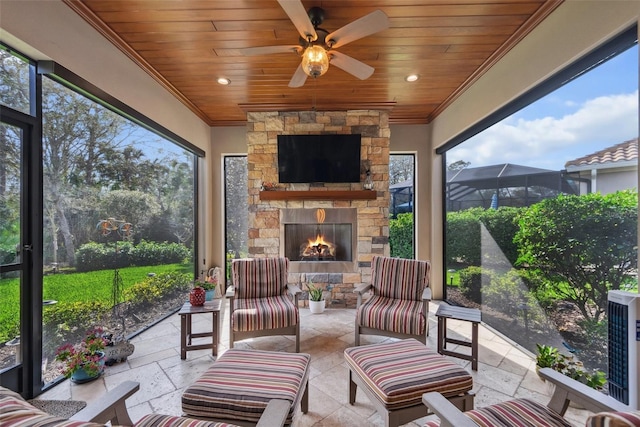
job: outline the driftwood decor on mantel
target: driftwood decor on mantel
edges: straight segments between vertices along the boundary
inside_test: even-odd
[[[335,190],[328,190],[316,191],[310,190],[312,191],[260,191],[260,200],[264,200],[268,201],[273,200],[373,200],[377,198],[377,192],[369,190],[345,190],[341,191]]]

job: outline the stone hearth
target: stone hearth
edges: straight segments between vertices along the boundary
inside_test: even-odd
[[[298,284],[306,292],[306,284],[310,282],[327,290],[329,306],[354,307],[356,302],[354,287],[371,279],[370,260],[376,254],[389,255],[389,138],[388,113],[384,111],[357,110],[333,112],[265,112],[247,114],[248,123],[247,128],[249,188],[249,257],[284,256],[284,236],[281,209],[333,209],[350,208],[356,212],[357,224],[353,232],[354,244],[352,261],[344,263],[337,271],[334,267],[324,269],[318,264],[306,267],[307,262],[292,261],[288,282]],[[278,134],[361,134],[361,182],[342,184],[278,184],[277,139]],[[314,198],[296,197],[280,197],[276,200],[261,198],[261,189],[264,183],[275,183],[276,187],[272,191],[314,192]],[[364,199],[354,196],[362,189],[367,165],[371,172],[376,198]],[[340,191],[343,197],[331,197],[332,191]],[[327,199],[317,194],[327,190]],[[349,196],[351,191],[354,195],[353,200]]]

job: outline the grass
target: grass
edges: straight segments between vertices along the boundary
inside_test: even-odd
[[[43,299],[69,303],[78,302],[98,301],[110,304],[112,300],[112,287],[114,276],[114,270],[109,269],[82,273],[68,273],[43,276]],[[18,278],[0,279],[0,292],[2,296],[0,300],[0,343],[10,340],[19,333],[20,282]],[[159,274],[171,272],[188,273],[192,272],[192,266],[184,264],[170,264],[154,266],[132,267],[119,269],[119,274],[122,280],[124,290],[145,279],[150,272]]]

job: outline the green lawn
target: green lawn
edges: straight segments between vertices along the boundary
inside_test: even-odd
[[[43,299],[70,303],[95,301],[110,303],[112,298],[111,294],[114,275],[114,270],[101,270],[84,273],[69,273],[50,275],[45,276],[43,280]],[[2,296],[0,300],[0,343],[11,339],[18,334],[19,304],[19,278],[0,279],[0,292]],[[123,268],[119,270],[119,274],[122,279],[124,290],[145,279],[149,273],[159,274],[172,272],[191,273],[192,266],[183,264],[169,264],[165,265]]]

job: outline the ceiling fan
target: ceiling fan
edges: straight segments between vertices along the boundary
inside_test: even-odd
[[[327,70],[330,63],[362,80],[369,78],[374,73],[374,68],[349,56],[334,50],[351,42],[389,28],[389,20],[386,14],[379,9],[360,18],[331,33],[319,27],[324,19],[324,9],[317,7],[313,7],[307,12],[300,0],[278,0],[278,2],[295,26],[301,36],[299,45],[285,45],[267,46],[242,49],[243,55],[248,56],[279,53],[295,52],[303,57],[301,63],[287,86],[294,88],[303,86],[308,75],[315,78],[324,74]]]

